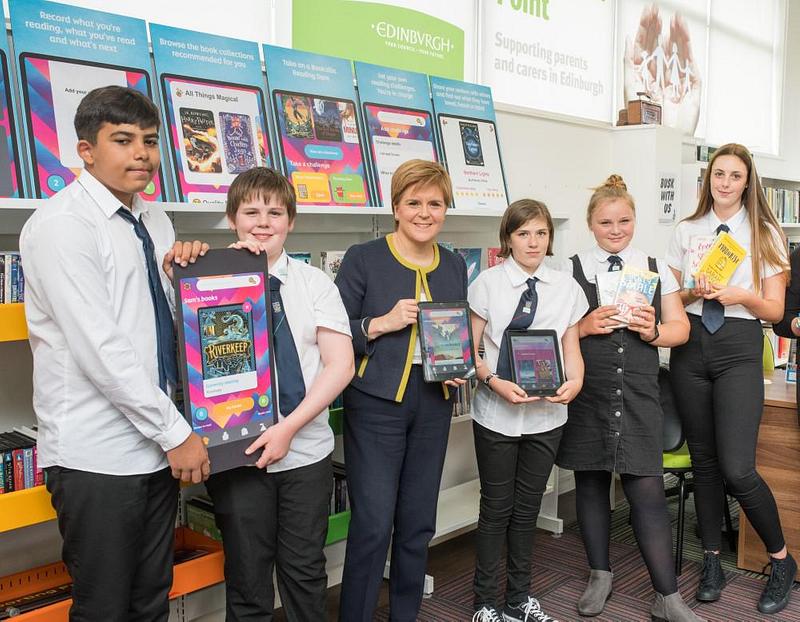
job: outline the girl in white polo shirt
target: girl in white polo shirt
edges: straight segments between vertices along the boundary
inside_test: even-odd
[[[676,402],[682,414],[694,472],[695,502],[704,552],[703,573],[695,596],[700,601],[717,601],[726,582],[719,560],[724,488],[737,499],[748,520],[765,544],[772,566],[771,576],[757,605],[761,613],[777,613],[788,604],[797,567],[792,555],[788,555],[775,500],[768,486],[755,469],[755,452],[764,399],[762,360],[763,340],[761,321],[776,322],[783,318],[785,291],[789,266],[785,239],[767,203],[750,152],[743,145],[727,144],[717,149],[705,172],[697,211],[677,225],[666,259],[684,290],[680,293],[691,323],[689,343],[673,350],[671,358],[672,381],[676,384]],[[712,239],[721,231],[727,231],[747,252],[725,287],[708,282],[701,274],[692,284],[692,252],[704,240]]]
[[[474,585],[475,622],[548,622],[554,620],[543,612],[539,603],[530,593],[531,560],[537,516],[567,416],[567,405],[581,390],[584,368],[580,352],[577,323],[588,308],[584,294],[571,275],[550,268],[543,264],[546,255],[552,255],[553,223],[547,207],[538,201],[524,199],[512,203],[505,212],[500,227],[501,256],[504,262],[481,273],[469,288],[473,336],[476,344],[483,340],[486,355],[478,364],[479,385],[473,408],[473,429],[481,486],[480,510],[476,544],[477,555]],[[511,381],[505,337],[510,324],[512,328],[555,329],[560,344],[566,380],[553,397],[528,397],[525,390]],[[498,602],[498,575],[503,547],[507,544],[507,582],[504,608]]]

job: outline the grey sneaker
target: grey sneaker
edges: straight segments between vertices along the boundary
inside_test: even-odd
[[[472,622],[502,622],[502,619],[499,613],[495,607],[486,605],[482,607],[475,612],[472,618]]]
[[[557,622],[557,620],[546,614],[542,609],[538,600],[529,596],[527,600],[516,604],[508,604],[504,607],[502,618],[504,622]]]

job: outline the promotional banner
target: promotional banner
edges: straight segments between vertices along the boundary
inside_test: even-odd
[[[25,121],[24,125],[34,197],[48,198],[76,179],[84,165],[76,151],[77,137],[73,123],[78,104],[90,90],[109,85],[127,86],[152,97],[150,62],[145,21],[46,1],[28,1],[11,3],[11,22]],[[160,171],[141,195],[147,200],[162,200],[162,180]]]
[[[276,42],[280,45],[413,71],[428,73],[461,80],[475,80],[474,51],[477,45],[475,0],[340,0],[283,0],[276,4]]]
[[[274,112],[277,147],[284,172],[295,187],[298,205],[326,205],[361,206],[370,204],[368,185],[351,64],[349,60],[319,55],[272,46],[263,46],[269,90],[269,100]]]
[[[165,125],[169,140],[178,197],[181,201],[193,203],[225,203],[228,188],[238,174],[256,166],[269,165],[266,117],[262,87],[263,80],[257,44],[151,23],[150,31],[157,74],[161,87]]]
[[[484,86],[440,78],[431,76],[430,81],[431,91],[442,153],[453,183],[454,207],[476,209],[501,213],[508,206],[507,195],[491,90]]]
[[[432,111],[428,80],[424,74],[409,72],[365,63],[355,62],[355,71],[363,114],[365,133],[375,177],[374,186],[377,190],[376,197],[380,204],[387,206],[391,203],[391,177],[400,165],[410,159],[437,161]]]
[[[22,178],[20,164],[18,125],[15,121],[14,114],[15,109],[13,95],[14,91],[10,76],[9,54],[7,37],[0,37],[0,198],[14,198],[22,196]],[[2,5],[0,5],[0,18],[5,24],[5,17]]]
[[[540,1],[536,0],[493,0],[482,3],[482,27],[481,82],[491,87],[496,101],[551,112],[607,122],[612,121],[614,3],[601,0]]]

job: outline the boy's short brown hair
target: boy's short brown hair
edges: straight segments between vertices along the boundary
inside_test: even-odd
[[[501,251],[497,254],[505,259],[512,254],[510,243],[511,235],[529,221],[538,218],[544,218],[549,232],[549,238],[546,256],[553,256],[554,225],[549,211],[545,204],[539,201],[531,199],[520,199],[510,204],[504,214],[501,221],[499,235]]]
[[[255,167],[238,175],[230,186],[227,194],[226,215],[231,221],[235,220],[236,214],[240,205],[247,201],[263,199],[265,203],[273,201],[286,207],[290,223],[294,221],[297,212],[295,191],[287,178],[275,170],[267,167]]]
[[[452,199],[452,184],[449,175],[444,167],[439,163],[418,159],[413,159],[405,162],[398,167],[392,177],[391,184],[391,200],[393,213],[403,194],[410,188],[414,186],[432,186],[441,190],[446,206],[450,206]]]

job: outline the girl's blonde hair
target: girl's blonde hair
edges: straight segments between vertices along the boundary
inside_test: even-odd
[[[635,214],[635,205],[633,197],[627,190],[627,186],[622,177],[617,174],[611,174],[603,184],[594,188],[587,209],[587,223],[590,227],[593,213],[601,204],[608,200],[612,200],[621,199],[627,202]]]

